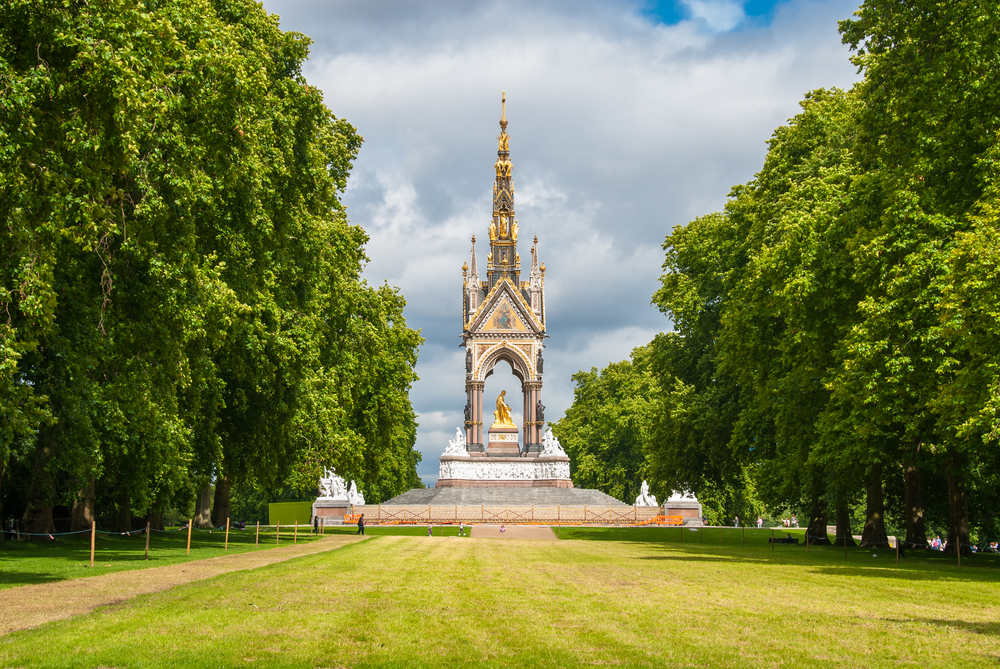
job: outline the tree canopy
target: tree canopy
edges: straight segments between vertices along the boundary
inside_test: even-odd
[[[818,90],[805,95],[801,112],[773,133],[762,169],[749,183],[733,188],[724,211],[701,217],[667,235],[661,287],[652,300],[675,325],[650,343],[651,403],[641,411],[649,420],[641,453],[626,468],[648,472],[659,494],[688,487],[715,500],[728,515],[745,514],[759,502],[771,508],[795,507],[810,515],[810,534],[825,541],[828,518],[836,519],[838,541],[852,541],[850,506],[864,503],[863,542],[885,544],[887,514],[914,545],[925,545],[928,523],[947,532],[950,546],[969,543],[971,525],[994,537],[999,529],[991,508],[996,497],[999,386],[997,132],[1000,127],[1000,84],[993,75],[1000,63],[1000,8],[979,2],[866,0],[853,18],[839,25],[864,79],[852,91]]]
[[[290,481],[301,489],[313,488],[321,465],[334,465],[376,501],[421,483],[416,476],[415,417],[408,399],[420,336],[405,325],[402,296],[388,286],[372,287],[361,280],[366,234],[348,221],[339,199],[362,141],[352,126],[326,108],[322,94],[300,74],[310,40],[278,28],[278,19],[250,0],[49,3],[15,0],[0,7],[0,216],[6,223],[0,242],[0,489],[7,504],[23,505],[27,528],[51,532],[53,506],[74,507],[74,522],[113,511],[125,525],[133,513],[154,516],[169,507],[187,506],[197,491],[216,480],[216,506],[225,509],[230,484],[276,490]]]

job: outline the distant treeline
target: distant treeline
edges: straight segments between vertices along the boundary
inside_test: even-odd
[[[157,0],[153,2],[44,3],[14,0],[0,5],[0,487],[1,517],[17,514],[25,531],[50,532],[55,515],[72,515],[73,527],[88,527],[95,515],[122,529],[138,514],[158,525],[167,509],[198,513],[201,524],[226,522],[231,490],[249,498],[314,490],[323,465],[335,467],[374,503],[421,483],[416,475],[415,418],[408,396],[421,337],[403,319],[404,298],[389,286],[371,287],[361,279],[366,233],[348,222],[339,198],[362,140],[350,124],[334,116],[299,71],[310,42],[303,35],[278,30],[278,19],[251,0]]]
[[[689,487],[704,497],[717,521],[754,517],[763,510],[797,509],[808,515],[811,535],[824,536],[827,523],[837,525],[837,541],[849,541],[852,528],[873,546],[886,541],[885,516],[915,544],[924,545],[929,524],[947,531],[949,547],[969,543],[970,532],[997,537],[1000,490],[1000,84],[1000,5],[969,0],[935,1],[868,0],[839,29],[865,79],[850,91],[819,90],[806,94],[800,113],[773,133],[764,166],[751,182],[735,187],[723,212],[700,217],[666,236],[663,284],[653,299],[675,328],[634,353],[631,360],[576,375],[576,402],[555,430],[573,458],[577,481],[632,497],[645,476],[658,494]],[[863,504],[863,527],[850,528],[851,508]]]

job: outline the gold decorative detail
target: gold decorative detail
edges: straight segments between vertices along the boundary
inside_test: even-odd
[[[491,242],[496,240],[496,227],[495,222],[491,222],[489,227],[489,231],[490,237]]]
[[[515,260],[516,264],[520,264],[520,257],[519,253],[516,253],[515,256],[516,259]]]
[[[463,262],[463,264],[462,268],[463,274],[467,273],[468,269],[468,267],[467,263]]]
[[[494,413],[495,420],[491,427],[516,427],[512,420],[511,411],[509,407],[504,400],[506,392],[505,390],[497,397],[496,404],[496,410]]]
[[[507,221],[505,216],[499,216],[498,236],[502,238],[507,236]]]
[[[544,263],[543,261],[540,267],[540,271],[544,274],[546,270],[546,268]]]
[[[507,124],[507,120],[505,116],[505,101],[506,103],[505,91],[502,91],[502,117],[500,121],[501,128],[505,131]]]
[[[518,231],[518,225],[516,219],[515,220],[512,227],[512,239],[515,243],[517,241]]]

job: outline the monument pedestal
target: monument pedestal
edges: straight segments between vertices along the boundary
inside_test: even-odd
[[[324,526],[339,525],[343,525],[343,518],[349,511],[351,504],[347,498],[318,498],[312,505],[312,516],[319,519],[319,524]]]
[[[487,457],[520,457],[520,449],[518,439],[518,434],[519,430],[515,427],[503,427],[493,426],[488,430],[489,440],[487,448]]]
[[[444,455],[440,457],[439,477],[434,487],[489,488],[515,488],[528,487],[557,488],[573,488],[570,472],[569,458],[564,455],[533,457],[468,457]]]

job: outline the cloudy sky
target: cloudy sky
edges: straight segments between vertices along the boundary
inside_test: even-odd
[[[748,181],[761,166],[770,133],[797,112],[803,93],[819,87],[848,87],[859,78],[837,33],[837,21],[852,16],[858,0],[666,0],[662,2],[578,0],[536,2],[265,0],[266,10],[280,15],[283,29],[303,32],[315,40],[304,75],[323,91],[329,108],[355,125],[365,140],[344,198],[350,218],[369,233],[367,280],[400,287],[407,300],[406,319],[424,335],[412,400],[419,415],[418,448],[424,455],[418,473],[431,486],[437,475],[437,458],[461,422],[465,400],[461,313],[461,265],[469,259],[471,234],[487,240],[501,92],[506,91],[516,208],[525,258],[534,234],[546,267],[547,339],[544,399],[547,420],[557,420],[573,401],[572,373],[621,359],[671,324],[649,304],[661,271],[663,239],[672,227],[721,208],[732,185]],[[505,364],[488,380],[485,393],[491,399],[503,389],[519,397],[520,385]],[[479,264],[485,268],[485,249],[479,244]]]

